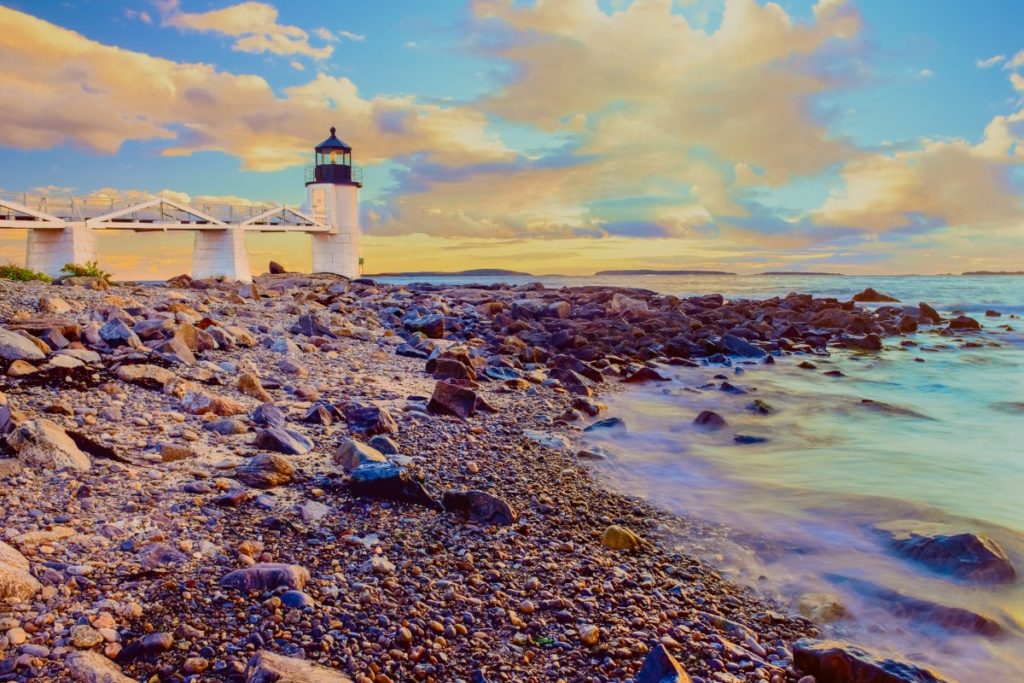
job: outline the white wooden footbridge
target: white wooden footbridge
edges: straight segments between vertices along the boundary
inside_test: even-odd
[[[288,205],[242,205],[207,203],[184,203],[162,196],[124,198],[0,192],[0,229],[27,230],[26,267],[56,278],[65,264],[97,261],[96,231],[132,231],[136,233],[191,231],[195,235],[192,270],[194,278],[219,277],[250,282],[251,274],[244,236],[249,232],[278,233],[297,232],[311,234],[314,272],[333,272],[350,277],[359,277],[358,189],[362,186],[361,172],[351,166],[351,148],[336,138],[332,127],[330,137],[316,147],[316,166],[307,169],[308,212]]]

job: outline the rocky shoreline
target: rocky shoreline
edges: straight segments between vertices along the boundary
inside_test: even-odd
[[[629,383],[662,381],[664,364],[774,362],[775,356],[840,346],[872,352],[884,339],[931,324],[950,336],[978,327],[971,318],[944,319],[927,305],[860,308],[855,303],[797,295],[764,301],[725,301],[720,295],[681,299],[636,289],[593,287],[546,289],[542,285],[469,287],[399,286],[281,273],[245,285],[176,278],[163,287],[118,285],[83,279],[60,286],[0,281],[0,617],[0,681],[622,681],[855,681],[940,681],[937,674],[838,643],[814,640],[814,625],[725,580],[712,568],[665,548],[664,533],[682,520],[596,485],[584,465],[593,454],[572,447],[579,430],[606,419],[599,395]]]

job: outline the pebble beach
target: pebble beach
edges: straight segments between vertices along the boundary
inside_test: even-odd
[[[0,681],[373,681],[561,681],[704,682],[946,681],[939,673],[822,636],[817,622],[723,577],[713,566],[681,550],[671,539],[702,534],[700,524],[602,486],[587,467],[612,455],[582,445],[584,431],[616,428],[603,397],[667,380],[665,368],[713,366],[723,362],[768,365],[788,356],[834,348],[873,352],[889,338],[926,328],[952,338],[981,328],[973,317],[941,315],[928,305],[888,304],[884,294],[867,289],[856,301],[799,294],[756,300],[709,295],[683,298],[635,288],[597,286],[384,284],[335,276],[279,273],[245,284],[176,278],[155,287],[78,278],[55,284],[0,282]],[[991,544],[971,559],[972,577],[981,583],[1013,580],[1015,569]],[[692,416],[697,427],[714,431],[730,418],[708,409]],[[810,612],[827,618],[825,597]]]

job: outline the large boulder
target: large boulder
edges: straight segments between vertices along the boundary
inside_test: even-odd
[[[36,361],[45,359],[45,354],[34,344],[28,338],[6,329],[0,327],[0,358],[9,361],[23,360],[32,361]]]
[[[334,670],[303,660],[276,654],[265,650],[261,650],[249,660],[245,673],[245,683],[352,683],[351,679]]]
[[[794,665],[804,673],[814,676],[818,683],[950,683],[948,679],[932,671],[904,661],[880,657],[862,648],[838,641],[826,640],[816,640],[804,638],[793,644]]]
[[[981,534],[959,531],[948,524],[918,522],[913,520],[898,520],[876,525],[875,528],[897,553],[927,566],[933,570],[976,583],[1009,583],[1015,580],[1016,572],[1004,550],[992,539]]]
[[[428,410],[433,413],[447,415],[452,415],[464,419],[475,414],[480,406],[480,400],[478,394],[470,389],[450,382],[438,381],[428,405]]]
[[[283,587],[293,590],[302,590],[310,578],[308,570],[298,565],[292,565],[280,563],[258,563],[254,565],[233,571],[223,577],[220,581],[221,587],[237,589],[243,591],[265,591]]]
[[[27,600],[40,590],[42,586],[29,571],[30,567],[29,561],[18,551],[0,540],[0,600],[11,598],[22,600]]]
[[[859,293],[852,296],[852,300],[858,302],[898,302],[899,300],[887,294],[878,291],[870,287],[869,287]]]
[[[21,422],[7,437],[8,444],[15,452],[17,458],[25,464],[46,469],[57,469],[68,468],[84,471],[89,469],[91,464],[88,456],[82,452],[72,439],[59,425],[44,418]]]

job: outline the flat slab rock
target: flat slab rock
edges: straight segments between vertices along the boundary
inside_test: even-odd
[[[70,653],[65,660],[65,669],[74,681],[78,681],[82,683],[134,683],[134,679],[130,678],[122,673],[121,669],[112,661],[98,652],[90,651],[78,651]]]
[[[793,644],[795,666],[805,673],[815,676],[817,683],[954,683],[932,671],[904,661],[880,657],[864,649],[841,641],[825,640],[814,640],[804,638]]]
[[[7,438],[8,444],[15,452],[18,459],[27,465],[47,469],[56,469],[69,468],[84,471],[89,469],[91,465],[89,457],[79,449],[75,443],[59,425],[48,419],[43,418],[22,422]]]
[[[334,670],[307,661],[280,655],[263,650],[250,659],[247,666],[245,676],[246,683],[352,683],[351,679]]]

